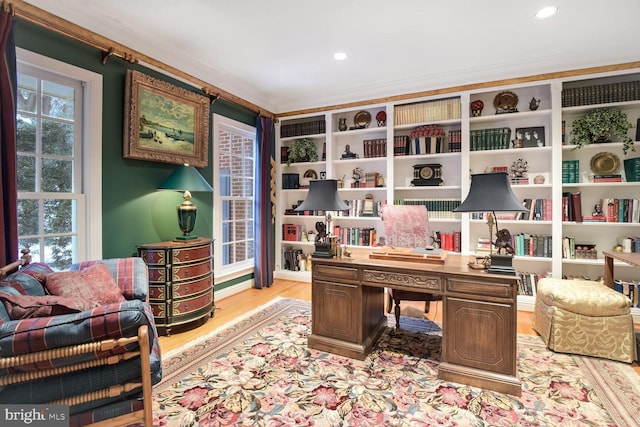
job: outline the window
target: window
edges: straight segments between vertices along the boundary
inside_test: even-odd
[[[101,94],[101,79],[98,75],[18,48],[17,133],[18,232],[20,249],[29,247],[34,260],[47,263],[56,269],[63,269],[78,261],[101,257],[101,186],[101,140],[96,130],[101,114],[101,95],[97,95],[98,87]],[[92,106],[98,111],[88,112],[88,106]]]
[[[255,159],[255,128],[216,114],[213,119],[214,125],[214,221],[216,244],[216,271],[253,267],[254,249],[254,203]]]

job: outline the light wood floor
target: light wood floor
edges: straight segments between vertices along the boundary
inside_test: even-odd
[[[258,289],[248,289],[215,302],[216,306],[214,317],[208,319],[206,323],[196,328],[182,332],[160,337],[161,350],[164,353],[184,345],[235,319],[245,313],[267,303],[277,297],[289,298],[311,301],[311,283],[277,279],[270,288]],[[536,335],[531,326],[532,312],[519,311],[517,318],[517,333]],[[412,315],[420,315],[425,303],[417,302],[402,302],[403,314]],[[430,312],[425,316],[432,320],[441,321],[442,311],[441,303],[431,303]],[[634,362],[633,367],[640,376],[640,366]]]

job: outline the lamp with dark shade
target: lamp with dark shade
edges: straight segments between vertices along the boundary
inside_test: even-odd
[[[337,187],[337,180],[331,179],[324,180],[311,180],[309,190],[307,196],[301,205],[295,208],[296,211],[326,211],[326,225],[320,221],[316,222],[316,229],[317,233],[315,241],[315,251],[311,257],[330,258],[334,255],[330,236],[331,230],[331,218],[330,211],[337,211],[350,209],[347,204],[340,198]]]
[[[490,241],[492,236],[494,223],[496,225],[498,241],[506,235],[510,235],[507,229],[499,230],[495,213],[508,211],[519,212],[528,212],[512,191],[509,181],[509,175],[505,172],[493,172],[495,173],[472,174],[470,187],[467,197],[453,212],[490,212],[488,221]],[[486,271],[493,273],[515,275],[515,270],[512,265],[513,249],[508,241],[508,246],[498,247],[498,254],[493,254],[493,242],[490,247],[490,265]],[[501,256],[499,252],[503,247],[508,254]]]
[[[184,191],[184,199],[183,203],[177,206],[177,211],[178,223],[183,235],[175,238],[174,240],[181,241],[193,240],[199,237],[191,234],[195,226],[197,214],[197,206],[191,202],[191,192],[212,192],[213,188],[200,174],[194,167],[186,164],[177,168],[158,188],[160,190],[169,190]]]

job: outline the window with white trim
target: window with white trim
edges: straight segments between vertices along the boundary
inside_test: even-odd
[[[89,208],[87,201],[101,199],[101,156],[96,156],[102,140],[95,137],[96,114],[101,114],[101,95],[98,105],[95,101],[97,85],[102,90],[101,76],[30,52],[18,51],[17,123],[17,164],[19,249],[29,248],[35,261],[46,262],[55,269],[66,269],[74,262],[101,257],[101,235],[89,237],[96,228],[101,228],[101,202]],[[89,104],[100,110],[96,113],[87,111]],[[87,160],[90,153],[98,159]],[[89,166],[95,167],[89,173]]]
[[[255,128],[220,115],[214,114],[214,216],[215,255],[216,272],[238,270],[254,266],[254,192],[255,170],[255,148],[256,132]]]

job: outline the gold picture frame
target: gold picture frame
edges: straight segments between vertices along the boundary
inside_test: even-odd
[[[176,164],[187,164],[197,167],[206,167],[208,163],[209,109],[210,103],[207,97],[178,87],[134,70],[128,70],[126,77],[125,96],[124,141],[124,157],[128,158]]]

